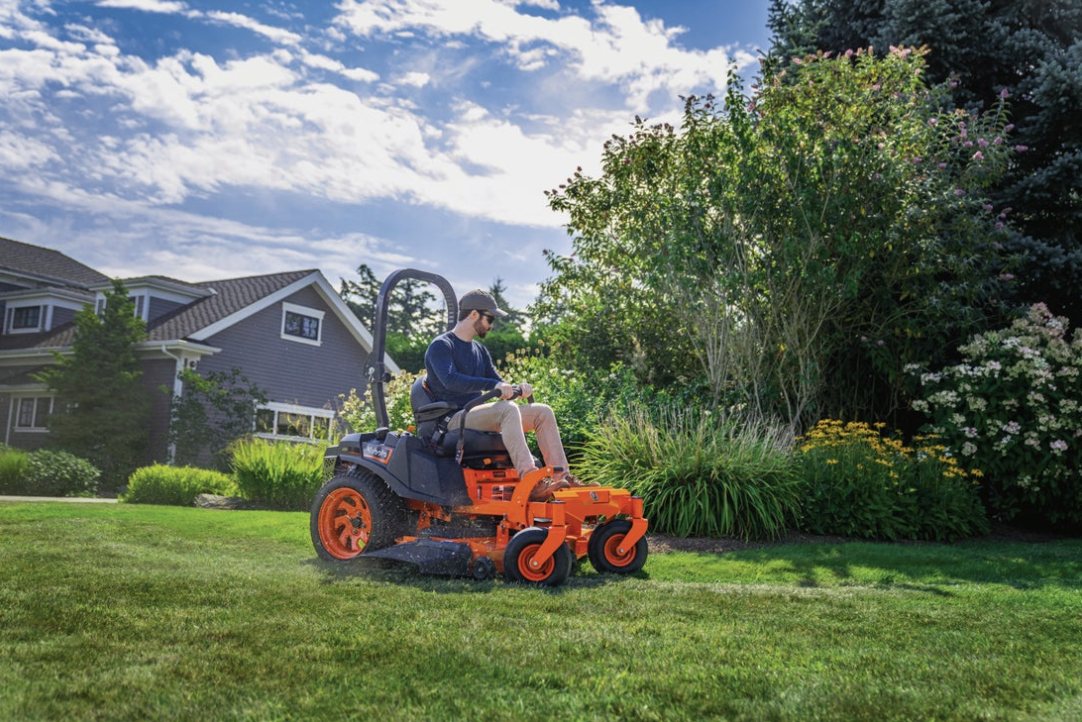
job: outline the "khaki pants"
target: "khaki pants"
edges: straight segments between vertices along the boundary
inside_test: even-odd
[[[469,411],[466,420],[466,428],[480,431],[499,432],[520,478],[537,467],[525,439],[525,432],[534,430],[546,466],[562,468],[566,473],[568,464],[553,411],[549,406],[539,403],[520,405],[505,400],[481,405]],[[461,411],[449,419],[448,428],[455,429],[461,423]]]

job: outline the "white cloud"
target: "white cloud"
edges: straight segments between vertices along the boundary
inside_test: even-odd
[[[420,72],[407,72],[400,79],[403,84],[415,87],[422,87],[428,84],[432,77],[428,73]]]
[[[206,17],[218,22],[250,30],[264,36],[277,43],[285,45],[297,45],[303,40],[301,36],[290,31],[263,24],[247,16],[231,12],[211,11],[206,13]]]
[[[100,7],[118,9],[130,9],[153,13],[172,14],[184,13],[188,11],[187,3],[167,0],[100,0],[97,4]]]

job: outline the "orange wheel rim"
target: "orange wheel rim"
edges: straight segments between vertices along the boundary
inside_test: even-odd
[[[612,565],[618,567],[626,566],[632,563],[636,556],[636,551],[635,546],[625,550],[623,554],[620,553],[620,547],[626,536],[622,534],[614,534],[604,542],[604,556],[606,561]]]
[[[531,565],[532,561],[540,549],[541,544],[535,544],[524,547],[518,557],[517,568],[524,580],[531,582],[542,582],[548,579],[552,574],[555,567],[555,555],[551,556],[545,563],[535,568]]]
[[[372,527],[371,511],[362,495],[351,489],[344,488],[335,490],[328,495],[320,507],[318,518],[318,529],[320,540],[325,550],[332,556],[338,559],[350,559],[360,554],[368,543]]]

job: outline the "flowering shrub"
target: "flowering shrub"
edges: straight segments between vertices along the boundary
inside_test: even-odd
[[[412,385],[418,376],[424,375],[424,371],[417,373],[405,371],[399,371],[383,386],[391,430],[402,431],[409,429],[414,423],[412,409],[409,396]],[[374,408],[372,406],[371,387],[366,387],[363,397],[358,396],[356,389],[351,389],[349,395],[339,395],[340,406],[338,417],[347,422],[354,432],[371,432],[376,430],[377,426]]]
[[[953,540],[987,532],[989,523],[977,492],[975,477],[981,472],[967,472],[936,438],[916,438],[913,448],[880,433],[881,423],[874,429],[863,423],[824,420],[819,422],[801,441],[797,456],[804,483],[804,525],[810,532],[877,539],[916,539]]]
[[[1082,524],[1082,475],[1079,450],[1082,441],[1082,331],[1077,329],[1068,340],[1066,319],[1053,316],[1044,304],[1037,304],[1007,329],[980,334],[960,349],[965,361],[959,365],[919,375],[923,393],[913,406],[933,418],[929,428],[944,438],[947,444],[971,466],[985,471],[987,498],[993,512],[1009,520],[1021,511],[1031,512],[1052,523]]]

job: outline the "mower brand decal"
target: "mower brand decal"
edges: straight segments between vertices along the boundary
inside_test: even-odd
[[[378,443],[365,443],[363,453],[365,457],[371,458],[385,464],[389,461],[393,449]]]

